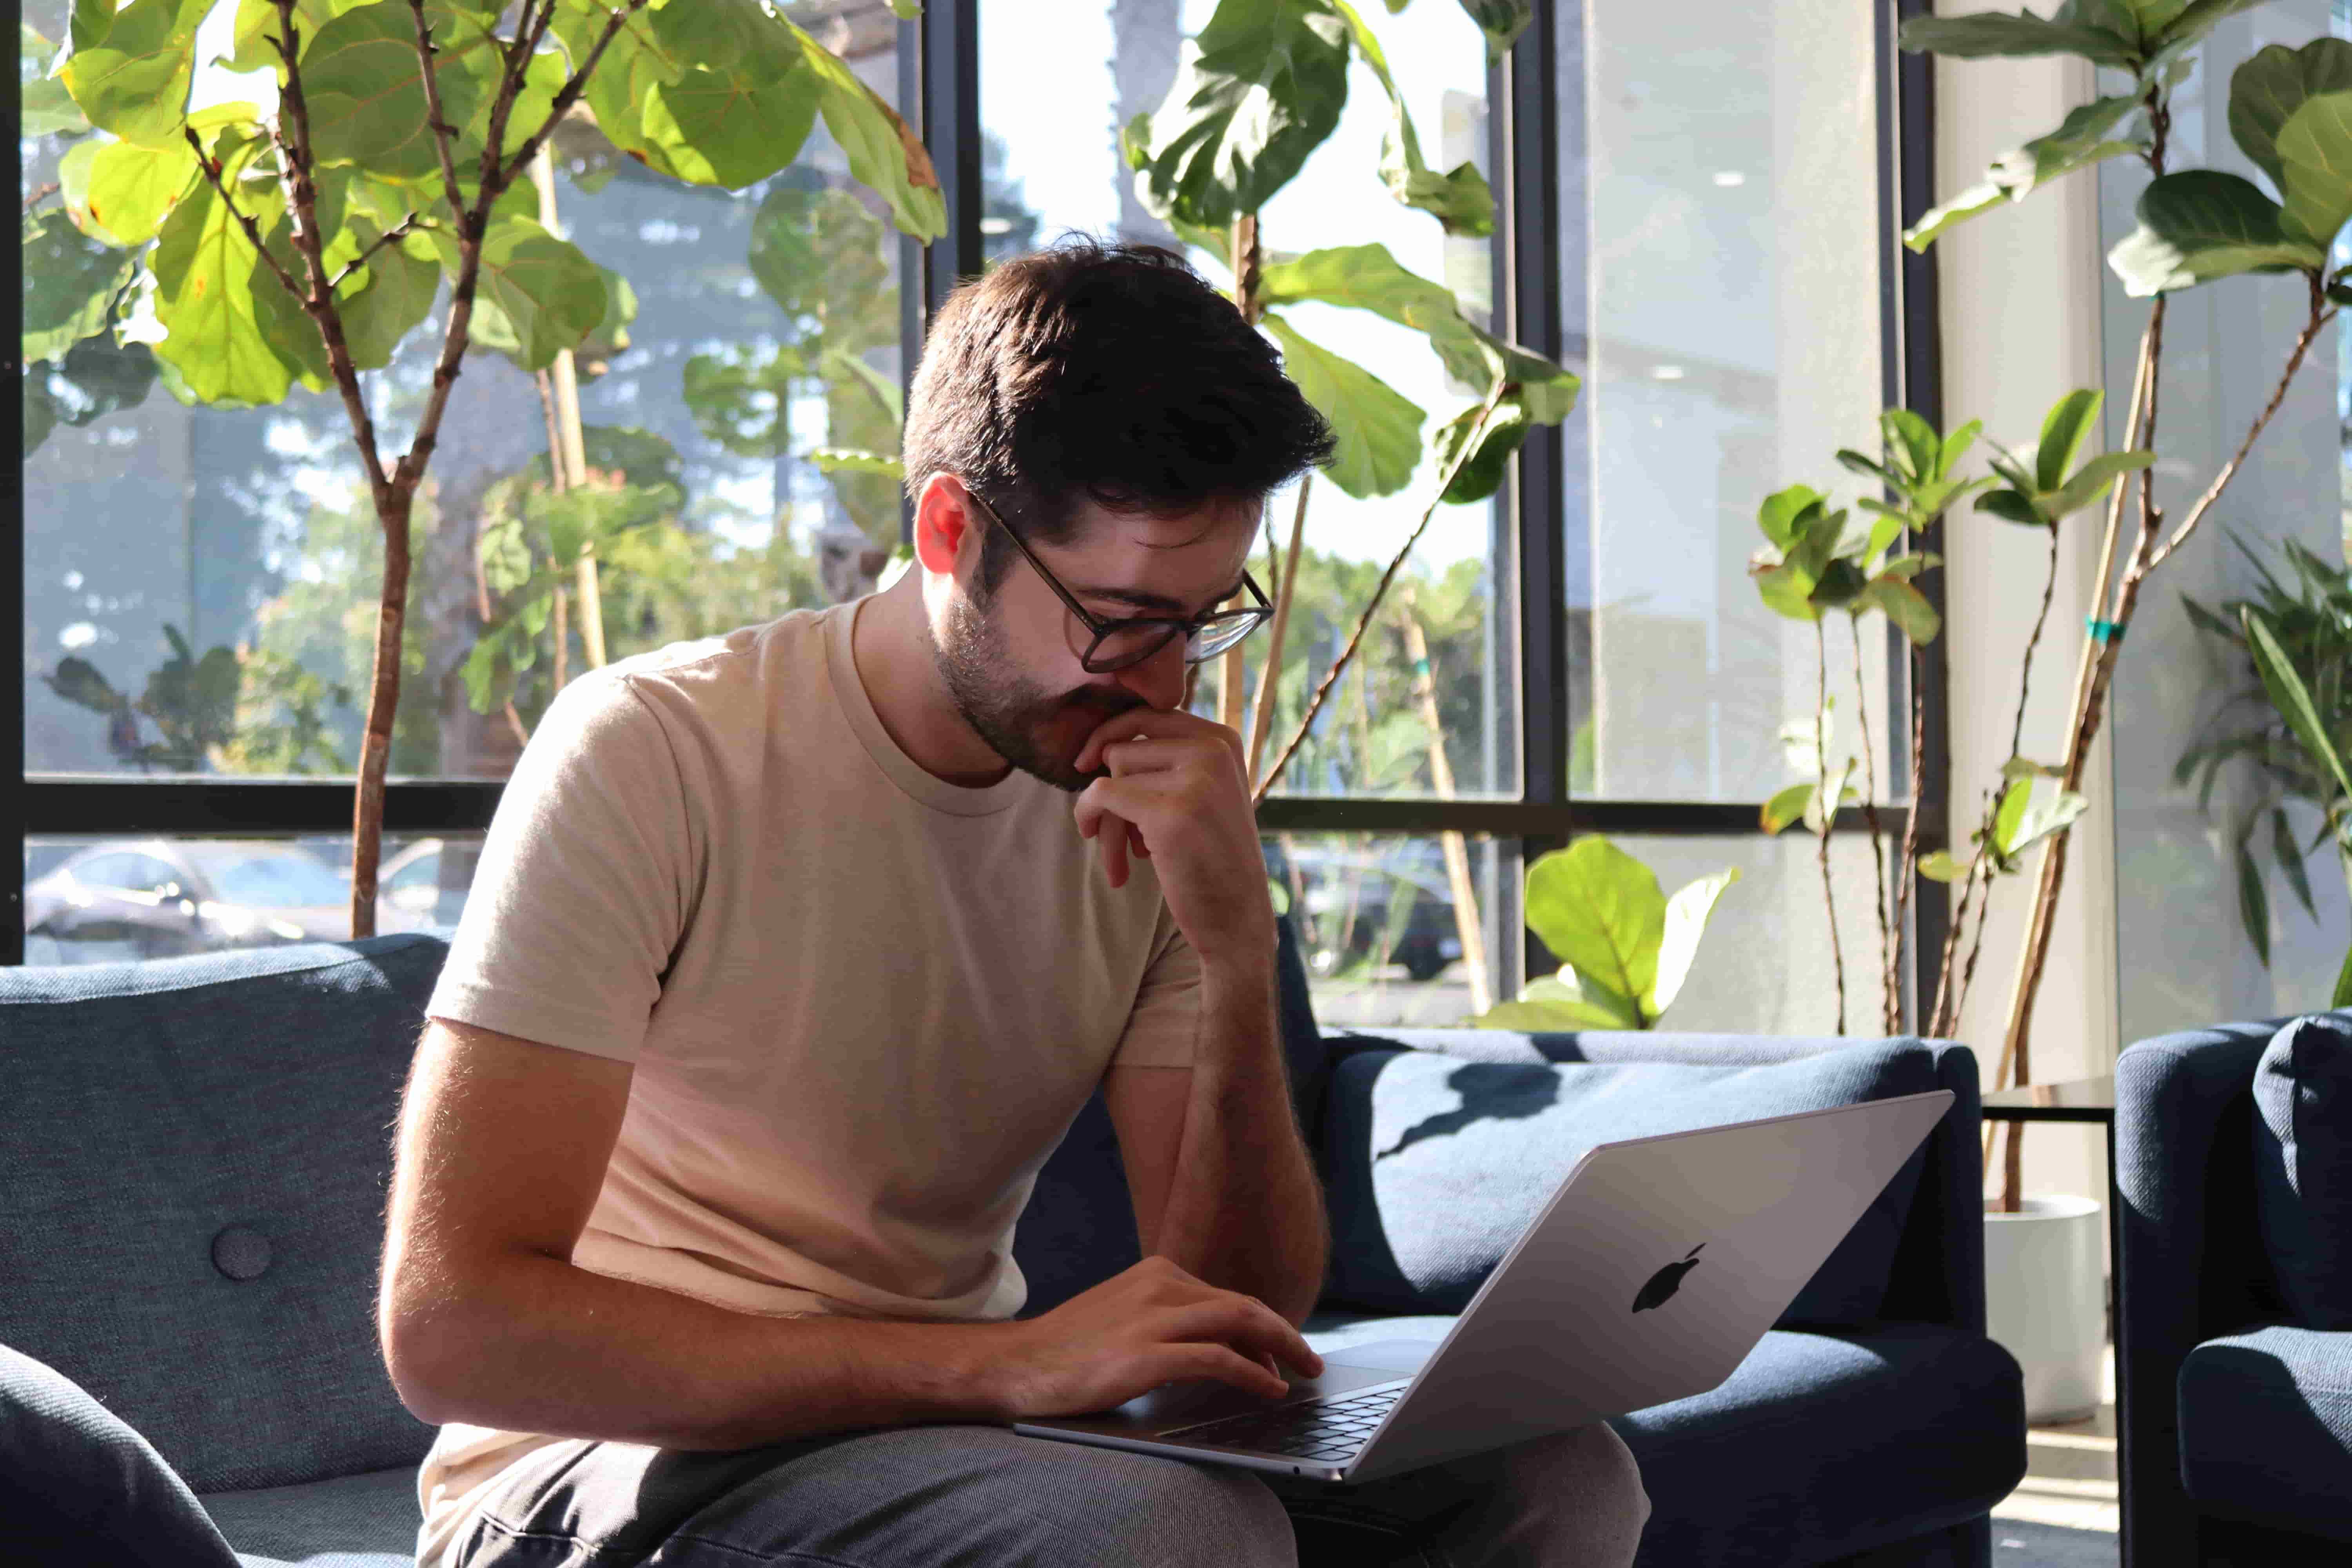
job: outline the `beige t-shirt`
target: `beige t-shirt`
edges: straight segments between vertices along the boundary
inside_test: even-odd
[[[547,710],[503,794],[429,1014],[636,1065],[618,1142],[572,1261],[580,1267],[764,1316],[821,1311],[936,1319],[1001,1319],[1017,1312],[1026,1292],[1009,1245],[1037,1170],[1111,1064],[1188,1066],[1198,1017],[1199,963],[1169,918],[1148,861],[1115,890],[1072,823],[1072,796],[1018,771],[984,789],[949,785],[909,761],[883,730],[854,668],[851,603],[625,659],[572,682]],[[420,1474],[419,1563],[435,1564],[503,1469],[554,1438],[455,1425],[443,1426]]]

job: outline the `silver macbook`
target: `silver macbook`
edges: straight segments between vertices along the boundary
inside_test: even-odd
[[[1016,1433],[1349,1483],[1361,1482],[1709,1391],[1726,1379],[1754,1347],[1947,1111],[1954,1095],[1938,1091],[1598,1146],[1583,1155],[1440,1342],[1386,1341],[1329,1352],[1321,1377],[1293,1382],[1286,1396],[1264,1400],[1215,1383],[1171,1384],[1097,1415],[1015,1423]]]

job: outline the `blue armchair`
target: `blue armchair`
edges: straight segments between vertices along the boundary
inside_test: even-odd
[[[433,1434],[398,1404],[376,1352],[373,1300],[393,1118],[444,943],[428,934],[79,969],[0,969],[0,1556],[47,1529],[90,1564],[256,1568],[329,1555],[342,1568],[407,1568],[416,1521],[415,1468]],[[1402,1174],[1550,1169],[1583,1142],[1940,1086],[1958,1096],[1953,1113],[1756,1354],[1718,1391],[1622,1420],[1654,1500],[1644,1564],[1844,1564],[1848,1568],[1982,1568],[1990,1555],[1985,1512],[2024,1469],[2021,1396],[2015,1363],[1983,1337],[1975,1063],[1963,1047],[1915,1041],[1853,1043],[1687,1037],[1318,1033],[1307,1008],[1304,973],[1286,946],[1284,1029],[1301,1113],[1330,1191],[1339,1259],[1313,1335],[1327,1347],[1366,1335],[1437,1333],[1475,1282],[1479,1258],[1456,1251],[1433,1267],[1427,1192]],[[1015,1241],[1038,1310],[1121,1266],[1136,1247],[1114,1140],[1097,1103],[1050,1160]],[[1302,1542],[1304,1560],[1361,1568],[1381,1560],[1363,1542]],[[1400,1120],[1420,1138],[1410,1159],[1387,1160]]]
[[[2118,1358],[2129,1392],[2123,1493],[2132,1568],[2249,1568],[2352,1562],[2352,1334],[2343,1323],[2319,1327],[2297,1305],[2261,1214],[2257,1069],[2282,1024],[2235,1023],[2144,1040],[2125,1050],[2116,1068],[2115,1131],[2120,1208]]]

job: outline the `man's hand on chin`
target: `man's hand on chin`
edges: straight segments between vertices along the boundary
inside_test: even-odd
[[[1139,708],[1116,715],[1096,729],[1073,762],[1081,773],[1106,772],[1078,795],[1074,814],[1080,834],[1097,842],[1111,886],[1124,886],[1132,852],[1152,859],[1171,914],[1205,965],[1229,957],[1268,963],[1274,949],[1274,918],[1239,739],[1233,730],[1189,712]]]

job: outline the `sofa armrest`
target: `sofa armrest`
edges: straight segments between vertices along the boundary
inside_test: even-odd
[[[2127,1387],[2125,1495],[2136,1542],[2183,1542],[2193,1562],[2196,1517],[2180,1482],[2177,1380],[2189,1352],[2204,1341],[2283,1313],[2255,1219],[2252,1140],[2253,1074],[2278,1022],[2244,1022],[2155,1037],[2129,1046],[2116,1062],[2115,1125],[2119,1249],[2116,1287],[2118,1374]],[[2168,1550],[2150,1561],[2174,1561]]]
[[[1969,1047],[1951,1041],[1913,1040],[1903,1043],[1928,1054],[1937,1085],[1953,1091],[1954,1104],[1927,1141],[1918,1187],[1897,1246],[1883,1314],[1891,1320],[1940,1323],[1980,1333],[1985,1330],[1980,1110],[1978,1064]],[[1328,1028],[1322,1031],[1327,1051],[1334,1062],[1359,1050],[1424,1050],[1473,1061],[1524,1062],[1535,1059],[1604,1063],[1664,1062],[1719,1066],[1757,1066],[1792,1060],[1872,1042],[1866,1040],[1663,1032],[1527,1033],[1454,1028],[1356,1030]]]

